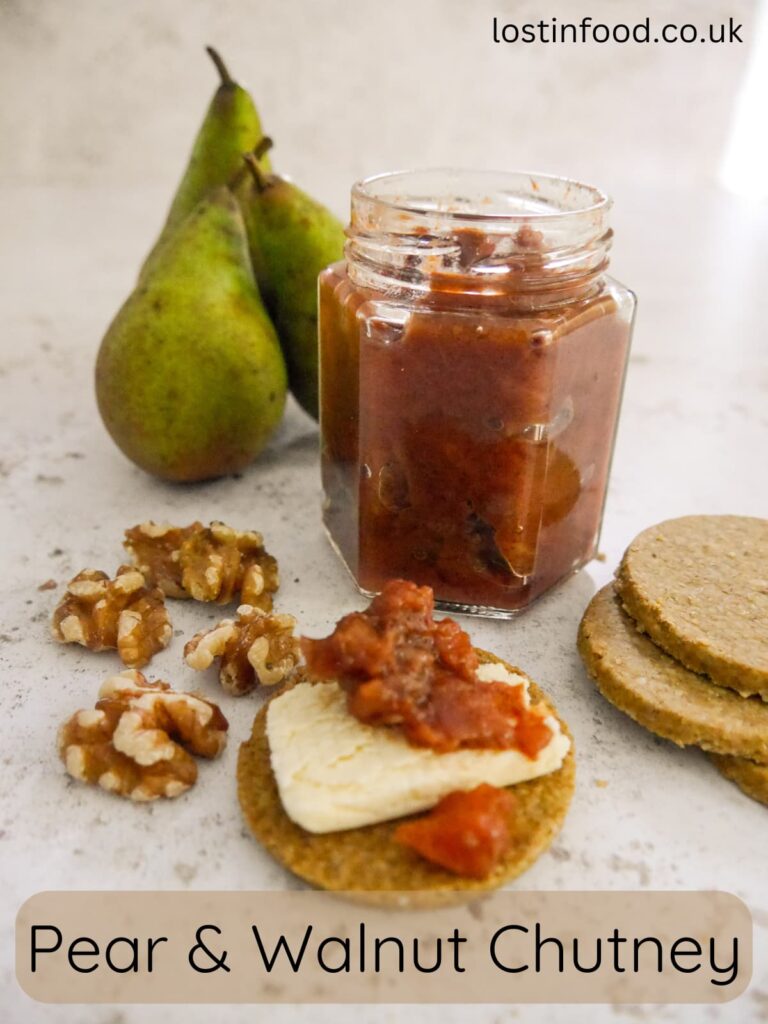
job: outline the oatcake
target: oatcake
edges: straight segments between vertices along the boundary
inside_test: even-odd
[[[719,687],[674,661],[637,628],[632,619],[623,611],[613,586],[609,585],[597,593],[590,603],[580,624],[578,641],[579,651],[587,669],[606,698],[648,730],[681,746],[697,745],[710,752],[733,755],[768,764],[768,704],[757,697],[744,698],[726,688]]]
[[[572,746],[559,771],[510,787],[515,796],[515,815],[512,827],[513,843],[505,858],[486,879],[459,877],[432,864],[393,840],[393,833],[404,818],[359,828],[322,834],[309,833],[290,820],[283,809],[271,767],[269,748],[265,730],[266,706],[257,713],[251,738],[241,746],[238,764],[238,793],[243,813],[253,834],[280,863],[310,884],[325,889],[353,892],[414,892],[413,903],[422,902],[416,894],[422,893],[431,898],[458,892],[475,892],[494,889],[525,871],[551,843],[561,826],[574,790],[575,762]],[[515,672],[520,672],[493,656],[479,650],[480,663],[496,661]],[[529,685],[533,703],[546,698],[534,684]],[[300,669],[294,682],[306,681],[306,674]],[[562,731],[570,736],[565,724],[560,720]]]
[[[735,783],[745,794],[762,803],[768,805],[768,765],[761,765],[747,759],[710,754],[710,758],[721,773],[727,778]]]
[[[701,516],[671,519],[646,530],[630,544],[618,569],[616,587],[626,610],[660,647],[690,670],[708,674],[713,682],[736,690],[744,696],[757,693],[768,699],[768,520],[736,516]]]

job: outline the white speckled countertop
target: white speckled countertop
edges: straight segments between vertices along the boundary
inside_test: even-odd
[[[53,644],[48,619],[66,580],[86,565],[112,570],[120,563],[122,529],[144,519],[218,519],[261,530],[283,569],[279,607],[296,615],[304,632],[321,636],[343,611],[362,603],[320,531],[316,427],[293,406],[269,451],[241,477],[194,487],[170,487],[147,477],[118,454],[100,424],[92,392],[92,364],[101,333],[129,289],[167,202],[169,189],[210,82],[178,56],[215,40],[244,63],[249,51],[230,5],[137,3],[110,21],[94,0],[65,8],[43,0],[34,7],[8,3],[10,33],[0,40],[0,74],[19,77],[21,51],[32,69],[4,121],[4,147],[19,163],[0,174],[0,416],[0,515],[3,557],[0,584],[0,831],[2,1024],[164,1024],[395,1021],[398,1008],[186,1007],[55,1007],[32,1003],[13,980],[12,921],[25,897],[46,888],[259,889],[295,885],[244,831],[233,785],[236,754],[261,698],[230,699],[181,663],[182,634],[150,666],[182,688],[201,686],[221,703],[231,723],[231,742],[221,761],[202,766],[198,786],[176,801],[139,807],[67,780],[55,752],[55,729],[74,709],[92,704],[100,681],[119,666],[117,656]],[[539,889],[724,889],[746,900],[756,922],[754,979],[749,991],[734,1004],[717,1007],[420,1007],[408,1015],[427,1024],[512,1022],[574,1024],[634,1021],[741,1024],[768,1020],[768,812],[721,778],[700,752],[680,750],[640,729],[600,698],[580,665],[575,645],[577,623],[594,590],[608,580],[625,546],[639,530],[664,518],[694,512],[768,515],[768,286],[768,208],[730,197],[713,182],[740,63],[735,54],[711,57],[607,48],[596,55],[519,53],[527,89],[538,101],[518,115],[512,88],[504,114],[528,133],[524,163],[547,170],[563,169],[605,185],[616,196],[614,272],[639,295],[639,311],[599,560],[516,621],[466,620],[478,644],[522,666],[552,694],[576,736],[579,784],[563,833],[519,884]],[[340,211],[350,177],[404,163],[441,163],[463,146],[504,167],[521,161],[515,132],[494,134],[498,112],[489,99],[514,58],[487,49],[468,13],[481,5],[449,4],[463,31],[435,0],[417,24],[403,59],[441,61],[443,52],[476,63],[462,128],[443,115],[430,134],[421,131],[435,98],[399,88],[400,66],[388,79],[391,125],[371,133],[362,91],[348,88],[368,65],[344,64],[344,81],[321,62],[325,92],[303,87],[316,117],[349,97],[347,151],[337,152],[305,115],[294,123],[295,90],[280,91],[281,40],[294,39],[298,66],[308,67],[326,44],[345,46],[361,28],[344,25],[339,1],[311,37],[293,2],[265,29],[264,70],[252,62],[272,118],[289,127],[283,160]],[[165,59],[195,92],[180,116],[181,100],[156,102]],[[185,636],[218,617],[218,610],[172,602],[173,625]],[[66,76],[87,29],[94,49],[94,90]],[[709,3],[710,14],[749,13],[748,0]],[[661,11],[660,0],[632,4],[636,16]],[[130,89],[108,93],[115,76],[130,80]],[[679,0],[678,20],[695,6]],[[499,12],[511,15],[516,5],[500,1]],[[624,91],[613,106],[619,72]],[[593,0],[597,15],[612,5]],[[58,589],[38,591],[51,578]]]

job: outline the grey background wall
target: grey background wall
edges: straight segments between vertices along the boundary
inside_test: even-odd
[[[202,49],[205,43],[217,44],[238,77],[251,86],[276,144],[275,162],[343,213],[352,178],[404,165],[454,164],[536,168],[595,180],[627,203],[642,187],[714,183],[746,58],[756,4],[748,0],[591,0],[587,5],[565,0],[126,0],[0,0],[0,183],[155,187],[148,214],[159,220],[215,81]],[[727,22],[729,15],[744,24],[745,45],[493,45],[491,18],[521,23],[541,18],[567,20],[585,14],[597,21]]]

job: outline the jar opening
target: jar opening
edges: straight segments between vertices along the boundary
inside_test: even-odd
[[[430,219],[450,218],[451,222],[465,221],[475,227],[481,222],[489,222],[490,229],[495,221],[498,229],[502,229],[514,220],[604,215],[611,206],[609,197],[598,188],[570,179],[540,173],[434,169],[391,172],[370,177],[359,182],[353,188],[353,208],[371,204],[377,206],[382,216],[403,214]]]
[[[506,301],[533,294],[538,304],[557,304],[592,292],[599,287],[612,237],[607,219],[612,201],[600,189],[566,178],[534,173],[438,169],[386,173],[366,179],[353,186],[347,258],[351,276],[358,284],[380,290],[404,287],[434,294],[497,296]]]

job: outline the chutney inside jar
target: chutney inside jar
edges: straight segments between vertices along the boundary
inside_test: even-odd
[[[320,277],[321,432],[326,529],[363,592],[376,592],[394,575],[432,587],[441,606],[488,614],[514,614],[586,563],[596,553],[635,306],[633,293],[605,275],[611,235],[607,220],[609,201],[599,190],[557,177],[440,171],[386,175],[355,186],[346,260],[327,269]]]

